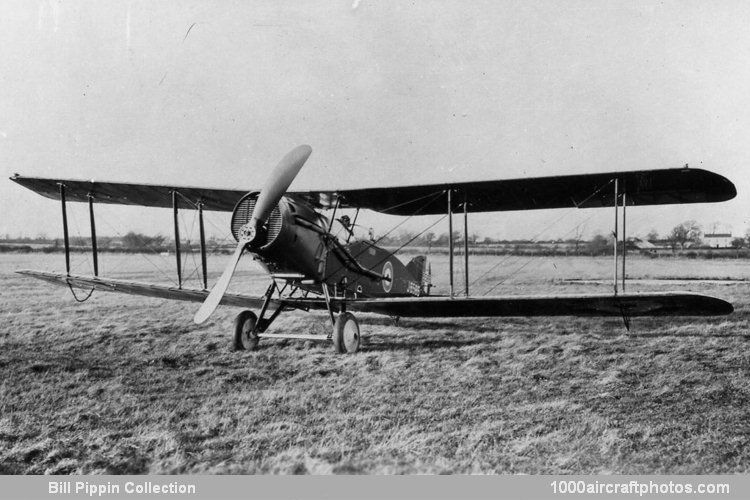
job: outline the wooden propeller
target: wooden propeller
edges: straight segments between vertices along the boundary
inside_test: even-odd
[[[245,250],[253,241],[258,233],[259,228],[266,223],[272,212],[297,175],[312,152],[312,148],[307,145],[301,145],[286,154],[272,172],[258,198],[250,221],[240,229],[238,245],[231,260],[194,317],[194,322],[201,325],[217,308],[227,290],[238,263]]]

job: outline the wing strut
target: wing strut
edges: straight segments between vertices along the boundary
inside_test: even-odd
[[[98,251],[97,242],[95,221],[94,212],[94,196],[90,193],[88,197],[90,224],[92,250],[93,264],[94,276],[98,276]]]
[[[622,250],[622,290],[624,294],[626,291],[626,252],[627,248],[626,239],[626,206],[627,204],[626,191],[627,190],[623,189],[622,198],[623,215],[622,226],[622,241],[623,245]]]
[[[449,229],[448,233],[449,245],[449,273],[450,277],[449,294],[452,299],[454,295],[454,272],[453,263],[454,253],[453,230],[452,205],[452,188],[447,189],[447,199],[448,221]]]
[[[622,292],[625,293],[626,289],[626,216],[627,194],[625,185],[620,186],[619,180],[615,177],[614,184],[615,203],[614,203],[615,215],[613,251],[613,258],[614,262],[613,271],[613,284],[614,294],[618,295],[618,242],[622,241],[622,250],[621,285]],[[621,237],[618,230],[619,215],[618,217],[618,208],[621,202],[622,206],[622,232]]]
[[[464,193],[464,269],[465,285],[464,289],[466,298],[469,296],[469,258],[468,235],[468,208],[467,195],[465,190]]]
[[[61,202],[62,214],[63,227],[64,247],[65,254],[66,274],[70,276],[70,253],[69,238],[66,206],[65,185],[60,182],[59,189]]]
[[[203,289],[206,290],[208,289],[207,284],[207,263],[205,241],[205,234],[203,214],[203,203],[201,200],[198,204],[199,229],[200,241],[201,265],[202,269]]]
[[[615,216],[614,221],[613,244],[613,259],[614,263],[613,270],[613,281],[614,295],[618,295],[618,242],[619,238],[618,231],[618,210],[619,194],[618,190],[619,186],[619,178],[614,178],[614,214]]]
[[[178,288],[181,290],[182,286],[181,252],[179,228],[178,207],[178,198],[177,200],[178,193],[175,189],[172,192],[172,202],[174,226],[175,247],[176,263],[178,282]]]

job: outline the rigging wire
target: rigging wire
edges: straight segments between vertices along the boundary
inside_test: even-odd
[[[73,238],[80,242],[86,242],[82,235],[76,218],[73,210],[68,210],[68,219],[72,222],[76,236]],[[85,255],[79,255],[73,261],[71,258],[71,268],[79,266],[82,262],[86,262],[93,275],[93,269],[91,264],[88,260]],[[70,244],[70,237],[69,242]]]
[[[372,242],[373,245],[376,245],[399,227],[407,222],[412,218],[416,216],[440,196],[446,192],[444,189],[440,191],[431,193],[427,195],[395,205],[386,209],[388,210],[410,203],[430,197],[432,197],[416,211],[397,224],[384,234]],[[364,253],[369,248],[365,247],[360,252],[353,256],[355,259]],[[404,246],[393,252],[394,254]],[[420,236],[424,231],[417,235]],[[414,241],[414,237],[413,239],[408,242]],[[431,228],[434,224],[430,226]]]
[[[374,241],[373,244],[376,244],[389,235],[399,227],[420,213],[435,200],[447,191],[443,190],[440,191],[431,193],[427,195],[395,205],[386,209],[386,211],[411,203],[424,199],[428,197],[433,197],[428,202],[423,205],[416,211],[397,224],[382,236]]]
[[[188,281],[193,276],[197,273],[199,266],[195,258],[195,255],[193,251],[191,237],[195,229],[197,218],[197,210],[193,210],[193,217],[192,222],[189,227],[185,219],[185,215],[182,213],[180,214],[185,232],[187,247],[187,251],[182,252],[185,254],[183,259],[182,266],[183,272],[187,269],[188,259],[188,253],[193,263],[193,271],[185,277],[183,279],[183,283]]]
[[[538,238],[552,227],[565,218],[569,216],[569,214],[566,210],[562,215],[546,226],[533,237],[530,242],[536,242]],[[472,286],[491,272],[495,270],[499,266],[508,261],[511,256],[508,256],[487,270],[474,280],[471,283]],[[600,191],[614,182],[611,178],[609,181],[598,188],[590,195],[580,202],[575,204],[576,205],[576,209],[598,194]]]
[[[157,265],[153,261],[147,257],[147,253],[143,252],[139,252],[139,255],[143,257],[147,261],[157,270],[161,273],[173,284],[177,285],[177,282],[162,269]],[[160,253],[158,252],[142,239],[137,233],[133,233],[139,241],[143,247],[155,254],[156,256],[161,257]],[[103,219],[106,224],[121,238],[123,237],[122,233],[108,222],[107,219]]]
[[[485,296],[495,289],[499,286],[506,282],[521,271],[522,269],[526,267],[533,261],[530,257],[526,262],[507,276],[496,283],[496,284],[482,294]],[[598,214],[593,214],[588,217],[565,233],[562,236],[566,236],[574,231]],[[549,256],[544,262],[552,260]]]
[[[433,192],[415,199],[406,201],[388,208],[385,210],[389,210],[403,205],[428,198],[431,198],[415,212],[400,222],[379,238],[372,242],[372,245],[376,245],[383,239],[403,224],[405,223],[413,217],[416,216],[438,197],[446,191],[441,189],[441,191]],[[411,239],[406,243],[390,254],[390,255],[394,255],[401,249],[413,241],[427,230],[437,224],[437,222],[435,222]],[[365,245],[363,249],[356,254],[351,256],[356,259],[370,248],[369,245]],[[373,265],[370,269],[371,269],[388,259],[386,258]],[[325,281],[331,274],[327,274],[323,279]],[[353,283],[357,283],[361,280],[359,278]],[[438,222],[447,216],[447,215],[437,221]]]
[[[392,210],[408,204],[417,202],[429,197],[436,193],[440,195],[448,191],[445,188],[436,192],[432,192],[422,196],[402,202],[397,204],[378,211],[378,212],[383,213],[387,213]]]
[[[92,287],[84,298],[79,298],[70,282],[68,282],[68,287],[73,297],[77,302],[82,303],[88,300],[92,295],[96,287]],[[77,221],[74,215],[73,210],[68,212],[68,220],[72,221],[75,230],[76,236],[77,241],[84,241],[79,227],[78,226]],[[86,257],[82,257],[71,264],[71,269],[73,265],[77,266],[81,261],[86,261],[89,265],[90,270],[91,268],[91,264]],[[92,272],[93,275],[93,269]]]
[[[195,203],[185,196],[179,190],[175,190],[178,196],[192,206],[192,211],[193,217],[189,229],[183,212],[180,212],[180,216],[184,227],[186,231],[186,239],[187,247],[182,264],[183,271],[187,270],[188,254],[189,253],[193,263],[193,271],[183,278],[183,282],[189,281],[193,276],[197,275],[199,269],[199,265],[195,257],[193,250],[191,237],[194,233],[198,217],[199,203]]]
[[[419,233],[403,244],[391,253],[389,252],[387,256],[380,260],[370,267],[371,270],[384,262],[397,253],[402,249],[407,246],[427,231],[433,227],[447,218],[448,217],[447,213],[425,228]],[[359,283],[363,277],[358,277],[353,283],[354,284]],[[328,275],[324,280],[327,279]]]

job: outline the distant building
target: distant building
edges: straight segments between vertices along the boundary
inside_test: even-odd
[[[732,245],[732,233],[708,233],[703,235],[703,243],[707,246],[713,248],[730,248]]]
[[[634,237],[627,240],[628,244],[627,248],[630,249],[646,250],[651,251],[649,250],[654,250],[658,247],[650,242],[644,239]]]

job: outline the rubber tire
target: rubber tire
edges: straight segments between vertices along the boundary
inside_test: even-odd
[[[351,354],[356,353],[359,349],[361,341],[360,329],[357,321],[354,315],[348,312],[343,312],[337,318],[333,330],[333,341],[336,352],[343,354],[347,353]]]
[[[252,350],[256,349],[259,341],[259,337],[251,333],[257,322],[257,315],[249,310],[244,310],[235,317],[233,328],[234,332],[233,339],[233,348],[235,351]]]

